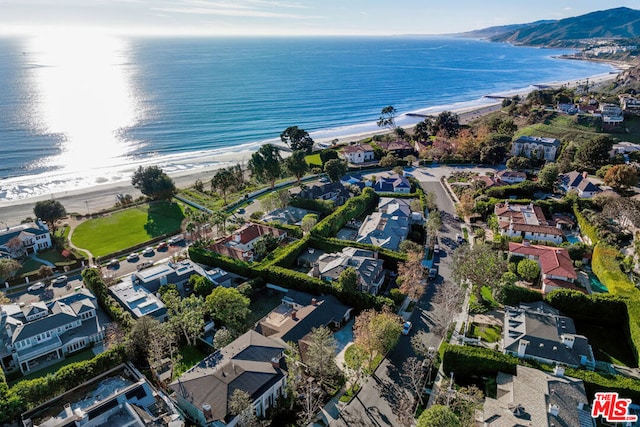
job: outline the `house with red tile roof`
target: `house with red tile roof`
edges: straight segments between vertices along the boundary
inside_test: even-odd
[[[546,241],[558,244],[563,241],[563,232],[560,226],[554,222],[546,219],[540,207],[531,204],[525,205],[513,204],[506,201],[503,203],[496,203],[494,211],[498,219],[500,234],[512,237],[521,237],[526,240]]]
[[[545,294],[557,289],[571,289],[585,292],[584,289],[576,285],[576,281],[578,277],[568,253],[567,249],[540,245],[532,245],[527,242],[522,244],[511,242],[509,244],[509,256],[519,256],[536,261],[540,267],[542,279],[542,292]]]
[[[414,147],[406,141],[402,140],[398,140],[394,141],[381,141],[376,143],[384,150],[395,155],[395,156],[399,158],[403,158],[407,156],[415,154]]]
[[[253,261],[253,248],[256,241],[261,237],[267,234],[270,234],[282,241],[287,235],[286,231],[261,224],[249,223],[227,236],[217,241],[210,246],[210,250],[223,255],[245,261]]]
[[[349,163],[356,164],[360,164],[373,161],[375,160],[374,155],[374,151],[372,146],[368,144],[362,144],[358,143],[355,145],[349,145],[342,147],[340,153]]]

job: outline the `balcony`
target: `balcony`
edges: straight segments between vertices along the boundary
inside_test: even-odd
[[[20,362],[32,359],[40,356],[57,349],[62,346],[62,342],[58,336],[33,346],[23,349],[17,351],[18,358]]]

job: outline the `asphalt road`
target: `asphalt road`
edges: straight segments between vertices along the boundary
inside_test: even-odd
[[[446,317],[441,306],[433,301],[437,286],[450,279],[451,271],[448,261],[450,253],[457,247],[456,234],[460,233],[460,223],[454,219],[455,208],[439,181],[439,176],[416,172],[414,176],[419,179],[424,190],[435,193],[439,210],[443,220],[443,227],[439,236],[440,254],[435,260],[439,270],[438,278],[427,286],[427,290],[418,303],[410,318],[413,326],[409,336],[401,336],[400,341],[383,361],[374,374],[365,383],[355,399],[341,411],[341,417],[330,425],[335,426],[398,426],[397,412],[401,399],[409,398],[409,391],[404,386],[400,375],[403,363],[410,357],[416,356],[411,344],[411,337],[417,334],[427,346],[438,347],[444,335],[444,328],[440,320]]]

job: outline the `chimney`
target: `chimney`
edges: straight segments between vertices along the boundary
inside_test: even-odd
[[[212,410],[211,405],[210,405],[207,403],[203,403],[202,406],[202,410],[205,420],[208,421],[212,420],[213,416],[212,415]]]
[[[297,318],[297,310],[292,310],[291,314],[291,318],[294,320],[298,319]]]
[[[314,264],[313,262],[312,275],[315,278],[319,278],[320,276],[320,274],[319,263],[315,262]]]
[[[555,404],[549,404],[549,408],[548,410],[549,414],[555,417],[558,417],[559,413],[559,407]]]
[[[523,358],[525,355],[526,349],[529,343],[527,340],[521,340],[519,341],[518,350],[518,357]]]
[[[530,241],[526,240],[524,240],[523,243],[523,245],[528,247],[529,245],[530,247]]]
[[[65,416],[65,418],[68,418],[73,417],[74,414],[72,409],[70,403],[66,403],[64,406]]]
[[[582,175],[583,179],[587,179],[588,177],[588,173],[585,171],[583,171]]]
[[[313,306],[317,306],[317,300],[316,298],[312,298],[311,303]]]
[[[554,375],[558,377],[564,377],[565,369],[563,366],[557,365],[554,368]]]
[[[10,324],[6,324],[6,326],[5,327],[8,338],[11,339],[12,337],[12,329]]]
[[[233,239],[236,243],[240,243],[241,241],[241,237],[240,233],[236,233],[235,235],[234,233]]]

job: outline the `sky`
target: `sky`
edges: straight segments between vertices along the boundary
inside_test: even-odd
[[[500,25],[530,22],[543,19],[561,19],[594,11],[623,6],[640,10],[640,0],[617,1],[613,0],[539,0],[533,1],[507,0],[452,0],[448,1],[418,0],[162,0],[0,0],[0,33],[34,33],[45,30],[63,28],[68,30],[85,29],[122,33],[139,34],[284,35],[382,35],[405,34],[443,34],[460,32]]]

